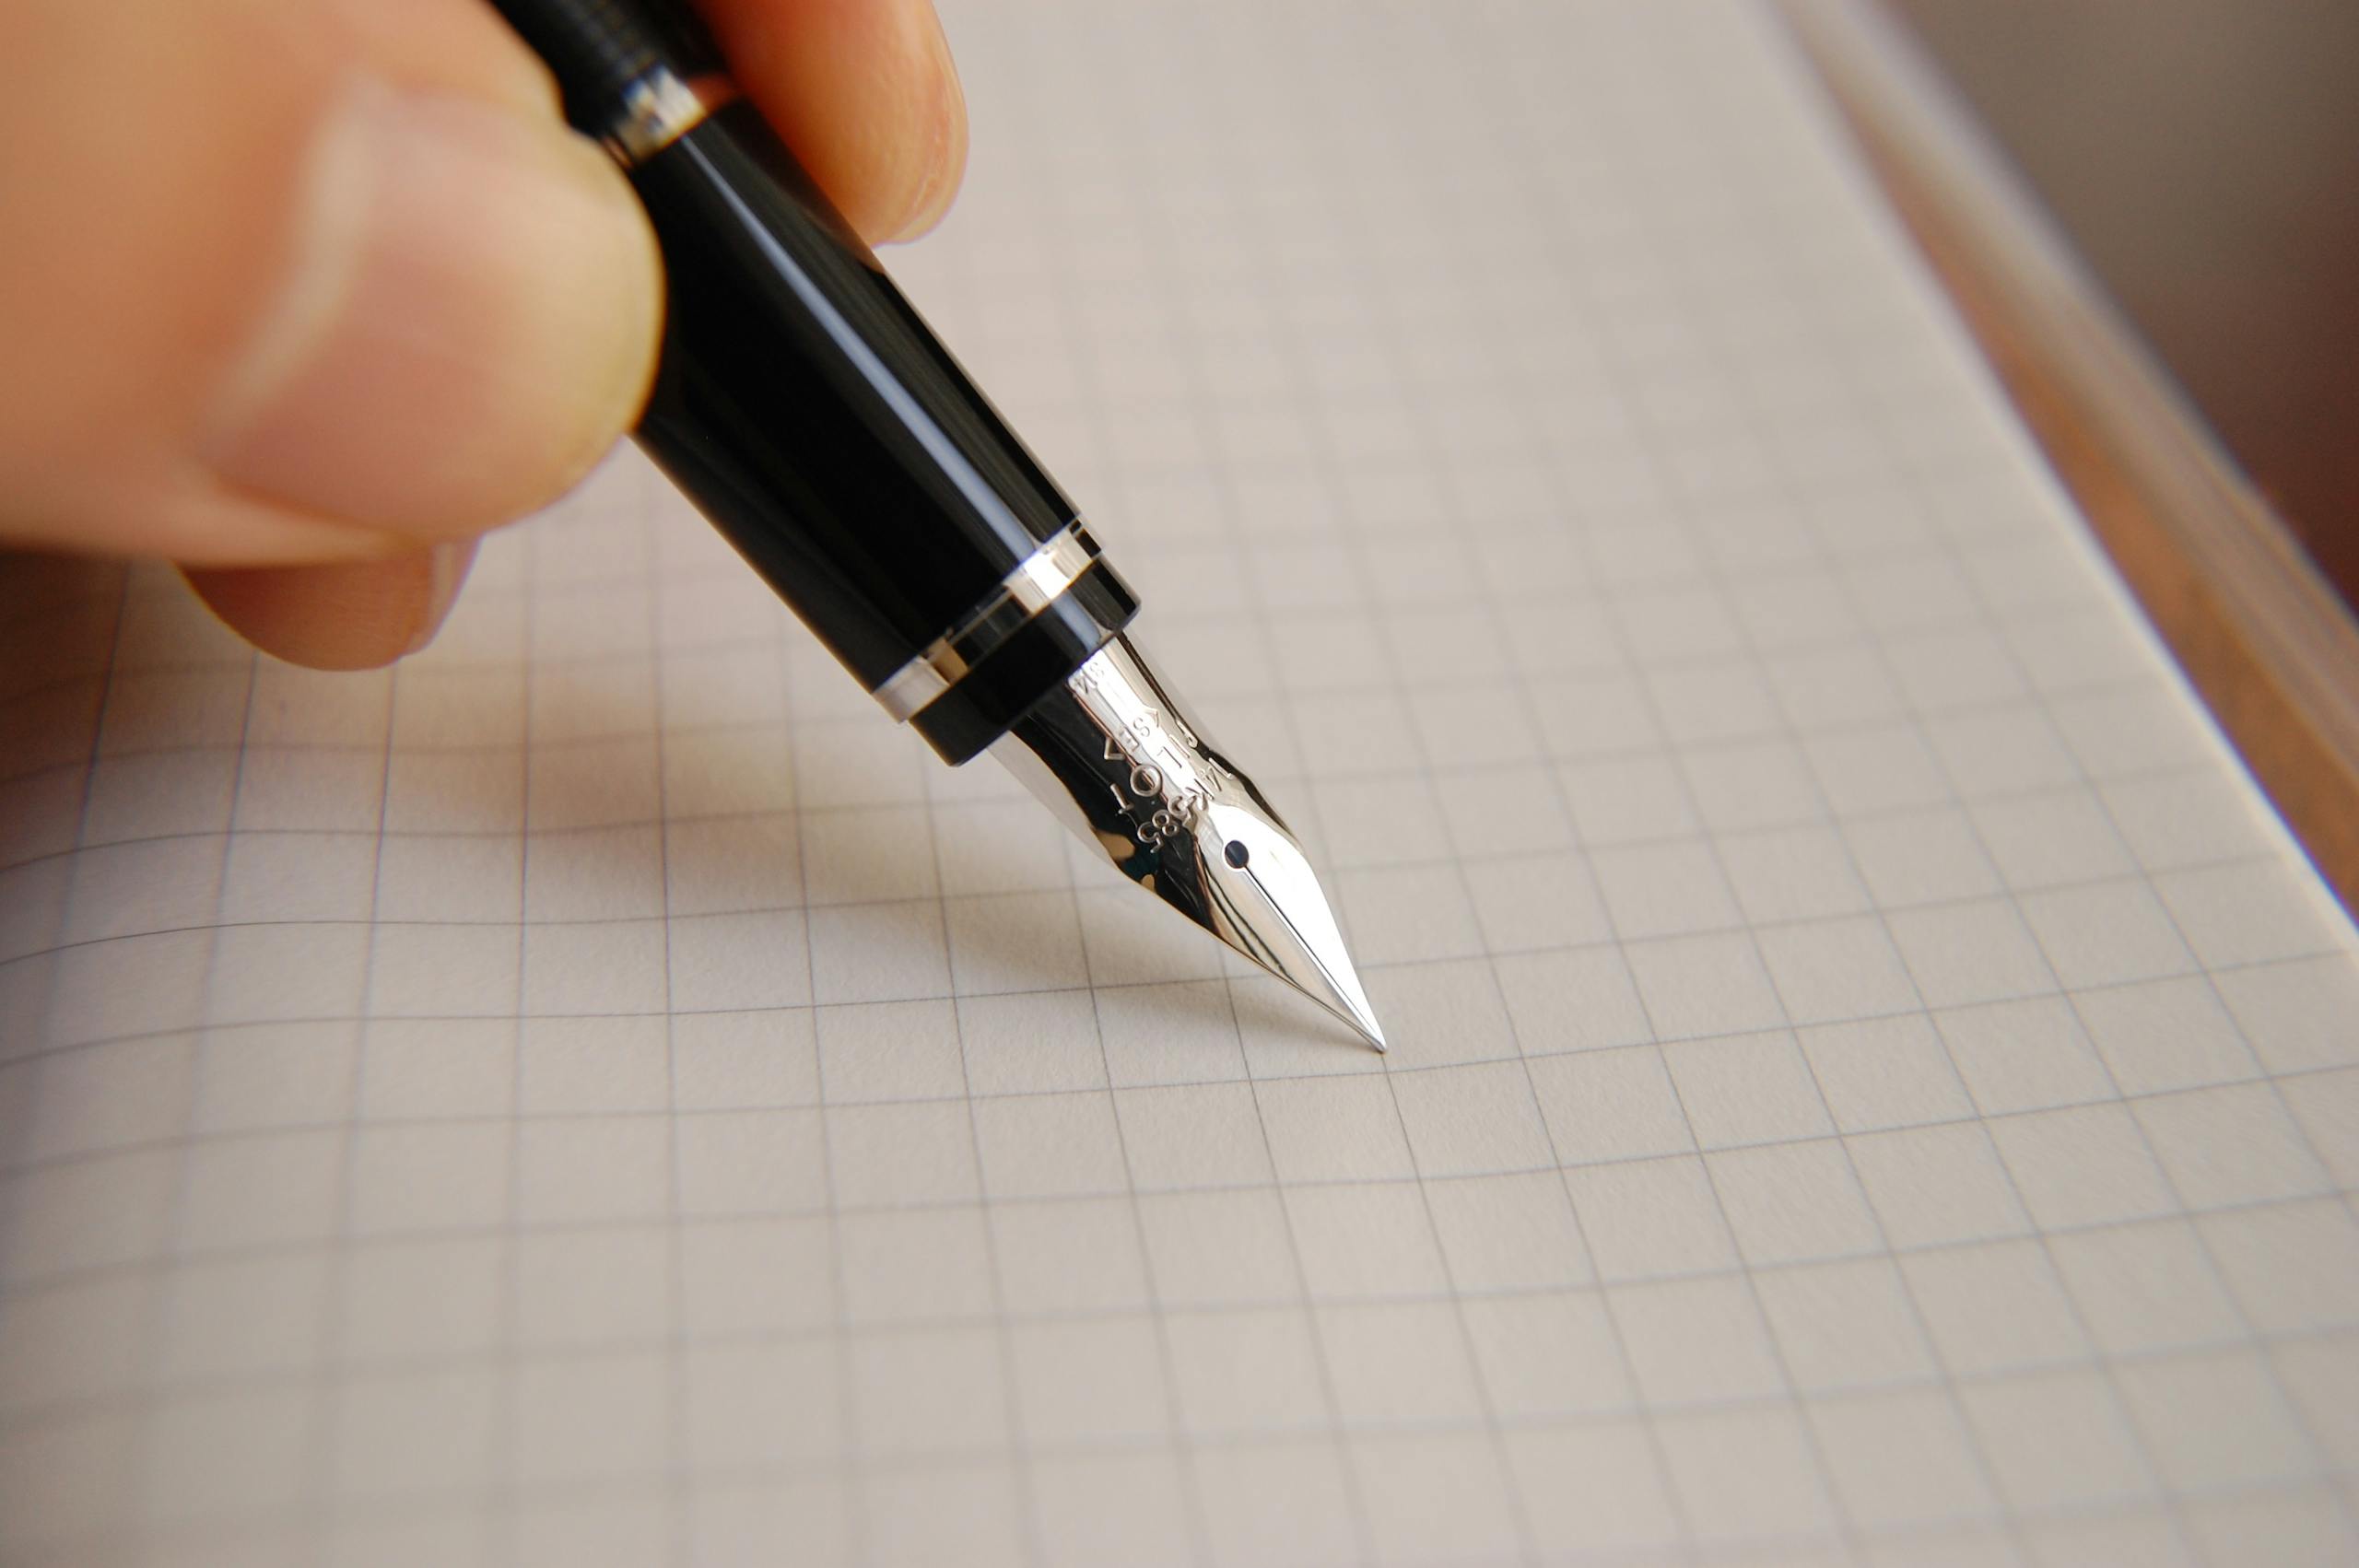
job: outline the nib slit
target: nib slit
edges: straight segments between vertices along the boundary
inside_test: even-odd
[[[1324,985],[1326,996],[1312,990],[1298,976],[1270,965],[1266,958],[1255,957],[1359,1033],[1379,1054],[1389,1054],[1389,1046],[1346,960],[1341,958],[1339,936],[1337,960],[1344,963],[1348,980],[1340,980],[1318,944],[1306,938],[1294,915],[1260,876],[1248,870],[1247,876],[1279,918]],[[1240,844],[1232,840],[1230,850],[1240,848]],[[1327,923],[1332,930],[1332,914]],[[1318,891],[1314,881],[1310,891]]]

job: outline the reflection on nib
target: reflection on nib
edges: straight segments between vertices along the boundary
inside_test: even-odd
[[[1389,1048],[1348,958],[1327,900],[1299,848],[1283,825],[1265,809],[1247,784],[1253,805],[1212,804],[1207,810],[1207,829],[1198,842],[1199,854],[1217,844],[1217,862],[1206,867],[1203,881],[1219,920],[1212,929],[1228,944],[1289,982],[1358,1032],[1381,1052]]]
[[[1109,644],[1015,725],[992,752],[1082,839],[1103,849],[1120,871],[1240,954],[1285,980],[1382,1051],[1388,1047],[1345,951],[1332,911],[1297,841],[1250,780],[1203,741],[1123,637]]]

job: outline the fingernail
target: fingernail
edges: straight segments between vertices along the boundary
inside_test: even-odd
[[[651,237],[625,181],[595,149],[556,125],[500,105],[448,96],[419,96],[363,80],[323,124],[308,172],[282,281],[219,395],[199,450],[218,478],[292,508],[428,537],[478,529],[544,503],[581,475],[634,414],[651,368],[660,282]]]
[[[447,618],[477,550],[478,539],[472,537],[439,543],[428,551],[429,579],[428,595],[417,629],[402,651],[405,655],[420,650],[431,642]]]
[[[348,670],[380,667],[428,645],[443,625],[475,552],[475,540],[461,539],[374,558],[259,568],[183,568],[191,585],[223,621],[264,651],[294,663],[320,669]]]
[[[967,150],[966,108],[962,86],[939,18],[932,5],[920,0],[920,22],[934,70],[933,118],[921,176],[906,215],[886,237],[888,242],[913,240],[929,231],[941,221],[956,197],[963,173]]]

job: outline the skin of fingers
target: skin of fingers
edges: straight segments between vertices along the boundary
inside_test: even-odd
[[[736,76],[854,228],[872,242],[914,239],[937,223],[957,190],[968,152],[964,96],[932,0],[699,0]]]
[[[440,625],[475,553],[473,537],[441,540],[422,548],[397,533],[360,531],[357,558],[263,567],[183,567],[192,586],[215,612],[258,647],[293,661],[332,670],[384,663],[428,642]],[[467,98],[543,125],[556,119],[557,100],[546,73],[480,0],[324,0],[328,20],[371,72],[400,90]],[[258,522],[274,523],[286,509],[256,501],[233,487],[205,486],[183,504],[210,512],[208,536],[231,539]],[[614,418],[622,419],[638,396],[635,389],[616,400]],[[603,447],[606,433],[593,429],[590,441]]]
[[[707,9],[741,80],[860,232],[874,242],[920,234],[938,221],[957,189],[966,155],[964,99],[931,0],[709,0]],[[339,669],[383,662],[428,641],[448,610],[474,551],[447,542],[426,552],[340,566],[193,570],[190,580],[218,614],[260,645],[301,662]],[[512,71],[512,53],[493,47],[475,52],[424,47],[424,36],[377,0],[336,0],[351,20],[405,73],[444,73],[457,59],[477,73],[476,88],[535,107],[549,105],[547,79],[536,67]],[[475,0],[461,0],[457,8],[479,19],[491,19]]]
[[[14,0],[0,8],[0,51],[11,88],[0,97],[0,132],[19,155],[0,160],[0,210],[8,213],[9,244],[0,247],[0,340],[8,343],[11,375],[0,379],[0,543],[215,562],[395,560],[388,578],[420,606],[422,587],[450,579],[466,553],[449,550],[408,563],[421,543],[394,520],[362,519],[228,479],[207,452],[228,386],[245,371],[283,306],[309,222],[304,199],[320,194],[323,132],[351,123],[355,102],[456,127],[444,145],[502,145],[513,154],[501,178],[529,185],[541,170],[565,188],[593,230],[623,237],[624,257],[593,268],[623,279],[610,298],[638,310],[607,333],[605,410],[524,411],[514,424],[576,427],[571,471],[516,484],[511,511],[550,496],[596,458],[631,415],[653,354],[657,265],[626,184],[593,150],[556,126],[546,74],[476,0],[400,0],[401,29],[378,29],[402,45],[379,58],[354,18],[370,0]],[[379,158],[358,167],[344,205],[361,215],[391,166],[416,188],[433,159]],[[335,617],[380,659],[395,652],[347,603]],[[330,634],[323,662],[358,662]],[[381,411],[390,427],[418,415],[394,401]]]
[[[546,75],[478,0],[16,0],[0,9],[0,59],[10,63],[10,92],[0,96],[0,135],[40,155],[0,159],[0,206],[10,214],[10,244],[0,248],[0,339],[9,343],[12,375],[0,383],[0,536],[72,549],[161,554],[202,564],[380,556],[428,538],[469,532],[552,495],[596,457],[632,412],[653,354],[655,262],[627,186],[596,155],[555,126]],[[344,456],[395,475],[381,516],[369,513],[377,491],[352,481],[349,504],[235,471],[245,430],[225,428],[273,390],[256,373],[353,333],[337,307],[386,339],[384,352],[353,354],[349,392],[381,391]],[[509,231],[538,228],[546,260],[561,238],[604,237],[600,253],[535,292],[610,319],[601,332],[526,301],[528,278],[430,275],[434,244],[466,263],[465,229],[487,229],[476,249],[495,260]],[[478,360],[555,336],[593,338],[582,390],[532,398],[498,386]],[[447,452],[391,451],[403,430],[460,439],[486,426],[522,456],[453,466]],[[548,189],[548,222],[465,209],[487,194],[533,194]],[[444,174],[452,213],[402,254],[398,219],[432,212],[434,174]],[[433,141],[428,155],[390,158],[355,132],[374,129],[393,149]],[[412,480],[449,469],[455,481]]]
[[[0,8],[0,57],[11,61],[9,92],[0,95],[0,132],[20,154],[0,160],[0,209],[10,214],[11,244],[0,248],[0,330],[17,370],[0,383],[0,528],[10,539],[68,548],[165,553],[203,540],[177,527],[179,493],[195,487],[179,464],[183,431],[275,272],[282,196],[332,82],[332,45],[321,29],[247,4],[224,5],[210,29],[145,27],[152,4],[79,6],[71,0],[31,0]],[[290,517],[252,530],[264,553],[365,549],[329,519]],[[222,73],[256,78],[250,89],[221,95],[205,83]],[[211,515],[203,533],[228,532],[247,548],[238,516]],[[283,68],[256,73],[248,59],[276,53]]]
[[[257,646],[316,669],[358,669],[377,666],[425,646],[440,628],[475,555],[476,540],[467,538],[384,558],[261,568],[186,571],[191,584],[214,612]]]
[[[928,0],[708,0],[708,11],[742,82],[860,233],[874,241],[916,235],[940,220],[965,167],[968,118],[940,25]],[[191,581],[220,615],[264,647],[310,665],[342,668],[384,661],[430,640],[465,570],[452,544],[430,552],[326,568],[191,569]],[[547,105],[547,81],[536,67],[513,72],[506,50],[456,50],[378,0],[336,0],[377,48],[423,74],[470,68],[481,92],[501,92],[529,106]],[[476,0],[436,0],[460,15],[438,19],[436,29],[457,29],[489,16]]]

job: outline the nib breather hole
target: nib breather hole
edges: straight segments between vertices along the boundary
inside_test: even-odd
[[[1250,854],[1246,844],[1240,840],[1231,840],[1226,846],[1223,853],[1226,862],[1234,869],[1243,869],[1247,866]]]

